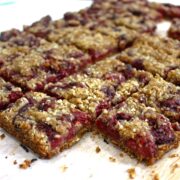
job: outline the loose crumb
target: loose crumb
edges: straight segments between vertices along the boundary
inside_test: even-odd
[[[1,134],[0,136],[0,140],[3,140],[5,138],[5,134]]]
[[[61,171],[64,172],[69,168],[65,165],[62,165],[61,167]]]
[[[116,159],[113,157],[109,157],[109,160],[112,162],[116,162]]]
[[[30,167],[31,165],[31,160],[24,160],[24,162],[20,164],[19,163],[19,168],[22,169],[26,169]]]
[[[129,174],[129,178],[132,179],[134,179],[136,175],[136,173],[135,168],[131,168],[127,170],[128,174]]]
[[[170,158],[179,157],[179,154],[172,154],[168,157]]]
[[[38,160],[34,158],[35,159],[28,160],[24,160],[24,162],[19,165],[19,168],[22,169],[26,169],[32,166],[31,165],[31,164],[36,161]]]
[[[17,161],[15,159],[13,163],[15,166],[17,163]]]
[[[122,153],[119,154],[120,157],[124,157],[124,154]]]
[[[5,159],[9,158],[7,157],[9,156],[5,156]]]
[[[160,174],[155,173],[152,178],[152,180],[160,180],[159,175]]]
[[[173,165],[171,171],[171,173],[174,173],[176,169],[180,167],[180,165],[176,163],[176,164]]]
[[[96,149],[96,153],[99,153],[101,151],[100,147],[97,146]]]

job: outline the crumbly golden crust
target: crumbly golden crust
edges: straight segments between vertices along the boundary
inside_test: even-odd
[[[148,85],[143,88],[139,91],[137,93],[133,94],[133,97],[136,97],[139,101],[140,102],[144,103],[147,105],[155,108],[160,112],[167,116],[173,122],[180,122],[180,106],[179,102],[180,96],[180,88],[171,83],[167,82],[160,77],[158,76],[154,77],[156,78],[151,79],[151,80]]]

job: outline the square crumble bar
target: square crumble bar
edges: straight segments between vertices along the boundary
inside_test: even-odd
[[[79,110],[72,104],[65,100],[57,100],[42,93],[30,92],[23,97],[19,99],[5,110],[0,113],[0,126],[6,130],[9,133],[14,136],[27,146],[31,148],[34,152],[38,153],[42,157],[49,158],[56,154],[63,149],[70,146],[74,143],[80,140],[80,138],[84,132],[88,130],[91,123],[90,117],[85,113]]]
[[[130,97],[125,101],[119,104],[108,111],[104,110],[102,114],[98,117],[95,123],[96,127],[100,133],[102,133],[105,137],[110,139],[113,143],[119,146],[131,155],[134,155],[139,161],[144,161],[148,164],[153,164],[156,160],[161,158],[167,151],[178,146],[178,134],[174,131],[168,118],[163,115],[159,113],[153,108],[147,107],[143,104],[138,102],[135,98]]]

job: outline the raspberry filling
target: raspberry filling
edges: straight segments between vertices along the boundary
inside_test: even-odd
[[[51,147],[53,149],[54,149],[60,145],[62,141],[62,137],[49,125],[44,123],[38,123],[37,125],[37,129],[46,133],[47,136],[49,141],[50,141]]]

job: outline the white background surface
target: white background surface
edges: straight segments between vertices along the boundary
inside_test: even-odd
[[[175,153],[180,153],[180,148],[172,151],[156,164],[150,167],[147,167],[142,164],[137,164],[137,161],[130,158],[128,156],[120,157],[120,150],[112,145],[104,143],[102,139],[96,136],[94,137],[93,137],[91,133],[85,135],[81,141],[70,149],[65,151],[59,155],[50,160],[42,160],[38,159],[38,161],[34,162],[31,167],[26,170],[21,170],[18,166],[26,159],[38,158],[31,152],[27,153],[20,147],[18,142],[7,134],[4,140],[0,140],[0,180],[28,180],[33,179],[38,180],[57,180],[84,180],[88,179],[97,180],[124,180],[128,179],[127,169],[134,167],[136,170],[136,180],[147,179],[152,179],[152,172],[153,170],[159,174],[161,180],[171,180],[180,179],[179,168],[172,174],[170,169],[175,163],[179,163],[179,158],[168,158],[169,155]],[[0,30],[1,31],[12,28],[12,27],[21,28],[23,24],[29,24],[48,14],[49,14],[55,19],[59,19],[66,11],[76,11],[90,5],[91,1],[87,0],[14,0],[15,3],[8,5],[1,5],[3,3],[9,0],[0,0]],[[180,0],[160,0],[157,2],[170,2],[176,4],[180,4]],[[98,154],[94,151],[98,145],[102,151]],[[108,157],[114,157],[117,162],[111,162]],[[16,160],[18,164],[14,166],[13,161]],[[160,27],[162,28],[166,28],[166,24]],[[4,133],[4,131],[0,129],[0,134]],[[64,167],[68,168],[64,171]]]

